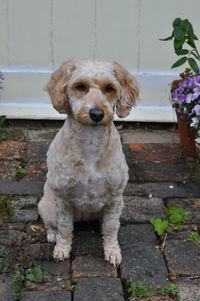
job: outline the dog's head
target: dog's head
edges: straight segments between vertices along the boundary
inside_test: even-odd
[[[103,125],[105,126],[112,121],[115,109],[116,107],[116,112],[119,117],[126,117],[135,103],[139,93],[137,82],[127,70],[119,64],[115,62],[111,63],[96,61],[82,61],[70,60],[63,63],[53,74],[46,88],[51,98],[54,108],[61,113],[66,113],[72,116],[80,123],[86,125]]]

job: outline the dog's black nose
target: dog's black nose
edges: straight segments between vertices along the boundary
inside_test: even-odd
[[[104,117],[104,111],[100,108],[97,107],[90,109],[89,114],[90,118],[94,121],[97,122],[101,121]]]

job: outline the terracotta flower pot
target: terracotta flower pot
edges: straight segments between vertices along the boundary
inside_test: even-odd
[[[184,115],[183,113],[180,113],[176,111],[177,116],[178,126],[180,141],[182,148],[183,152],[188,155],[195,158],[197,157],[197,151],[195,139],[196,137],[196,131],[190,127],[190,126],[187,121],[187,119]]]

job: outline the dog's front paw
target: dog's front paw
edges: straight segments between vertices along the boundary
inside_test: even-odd
[[[55,242],[56,240],[56,233],[55,232],[51,230],[47,230],[47,241],[50,242]]]
[[[70,255],[71,248],[70,246],[60,245],[56,245],[53,252],[53,258],[58,261],[62,261],[68,258],[69,258],[69,253]]]
[[[121,252],[120,248],[117,246],[118,247],[113,248],[115,247],[106,247],[104,248],[105,260],[107,261],[116,267],[120,265],[122,259]]]

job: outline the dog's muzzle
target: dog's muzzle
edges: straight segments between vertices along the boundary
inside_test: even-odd
[[[104,112],[101,108],[97,107],[90,109],[89,114],[90,117],[92,121],[97,122],[103,121],[102,120],[104,117]]]

